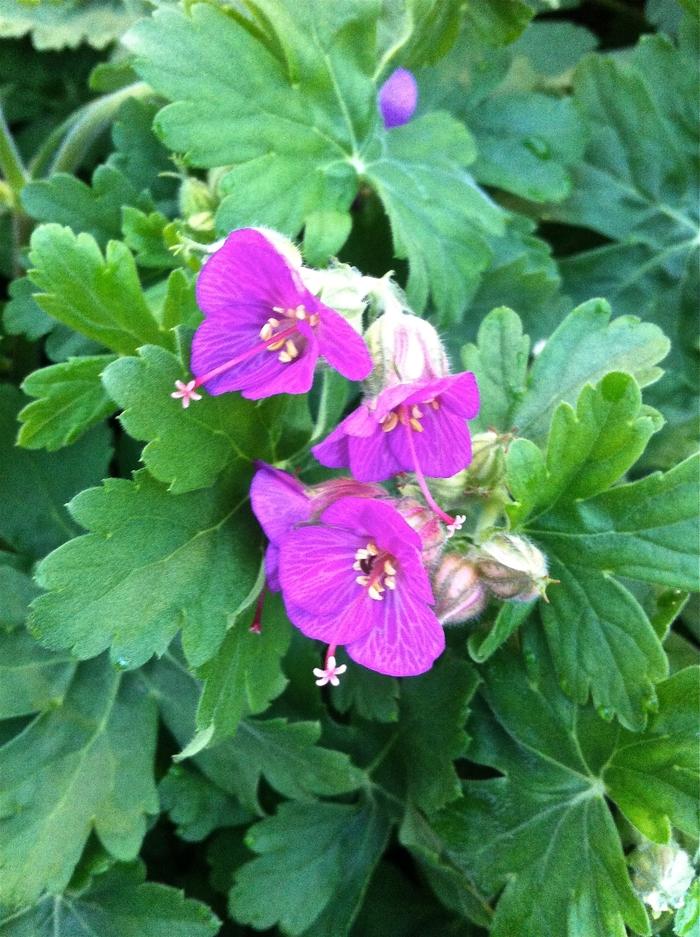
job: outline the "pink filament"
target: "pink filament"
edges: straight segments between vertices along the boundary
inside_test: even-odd
[[[413,465],[415,475],[419,486],[427,503],[436,515],[448,525],[453,525],[457,519],[450,516],[443,511],[436,502],[429,489],[418,460],[413,437],[413,431],[409,424],[404,424],[408,437],[408,443]]]
[[[197,388],[233,367],[237,364],[255,355],[268,348],[268,346],[283,341],[292,335],[297,331],[296,326],[294,326],[289,329],[255,345],[255,346],[237,357],[213,369],[202,376],[196,378],[194,387]]]

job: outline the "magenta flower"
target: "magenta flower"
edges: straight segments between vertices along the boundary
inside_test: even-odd
[[[267,583],[272,591],[280,591],[278,572],[279,556],[279,544],[282,538],[298,524],[310,521],[318,517],[332,503],[342,497],[382,498],[386,496],[384,489],[377,485],[361,484],[349,478],[332,479],[315,486],[307,487],[294,477],[281,470],[261,462],[251,484],[250,494],[253,511],[270,542],[265,555],[265,568]]]
[[[418,95],[418,87],[414,75],[408,70],[404,68],[397,68],[380,87],[378,98],[379,107],[384,124],[387,129],[407,123],[412,117],[417,107]]]
[[[428,577],[421,558],[422,539],[389,502],[346,496],[327,507],[316,524],[297,526],[279,541],[279,576],[286,608],[291,621],[306,635],[334,646],[344,644],[350,658],[361,665],[381,673],[396,676],[410,676],[426,672],[444,649],[444,633],[431,607],[434,600]]]
[[[434,477],[450,477],[466,467],[471,460],[471,444],[469,430],[465,421],[477,416],[479,405],[478,389],[474,375],[469,371],[456,375],[399,384],[387,388],[352,412],[323,442],[313,447],[312,451],[320,463],[331,468],[349,467],[354,477],[361,481],[381,481],[401,472],[415,472]]]
[[[195,390],[203,385],[212,396],[236,390],[249,399],[258,399],[281,393],[299,394],[309,391],[319,354],[348,379],[361,380],[367,376],[372,366],[368,351],[362,339],[339,313],[322,303],[303,285],[298,272],[261,232],[248,228],[231,232],[221,248],[209,257],[197,279],[197,301],[206,318],[196,331],[192,345],[191,368],[195,376],[194,382],[179,382],[177,395],[185,407],[196,398]]]

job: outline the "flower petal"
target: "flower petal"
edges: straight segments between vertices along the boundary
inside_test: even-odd
[[[381,621],[381,611],[377,608],[384,603],[370,599],[365,589],[353,582],[356,597],[339,612],[323,615],[315,611],[301,608],[292,604],[288,599],[287,592],[282,591],[288,616],[295,626],[307,637],[321,641],[327,644],[343,644],[359,639]]]
[[[463,417],[457,415],[442,407],[438,410],[434,410],[428,405],[423,405],[421,409],[423,413],[421,420],[423,432],[415,432],[408,427],[400,425],[389,434],[388,444],[395,459],[398,470],[413,471],[414,467],[407,434],[411,433],[419,465],[424,474],[433,477],[450,477],[465,468],[471,461],[471,443],[469,430]]]
[[[254,513],[269,540],[275,542],[292,529],[295,524],[308,520],[311,512],[311,501],[302,483],[286,472],[263,463],[258,463],[258,468],[253,478],[250,489],[251,504]]]
[[[320,352],[333,368],[350,380],[360,381],[367,377],[372,369],[372,360],[364,340],[347,322],[339,313],[329,307],[318,303],[319,322],[316,331]]]
[[[231,232],[222,247],[209,257],[198,276],[196,290],[198,304],[206,316],[236,325],[244,321],[258,323],[258,330],[272,313],[273,306],[292,308],[304,301],[305,290],[282,256],[260,232],[249,227]]]
[[[293,394],[307,393],[311,388],[313,381],[315,367],[318,357],[316,342],[308,344],[298,358],[290,363],[278,362],[281,368],[273,374],[263,373],[257,381],[250,380],[241,391],[242,396],[247,399],[256,400],[282,393]]]
[[[392,594],[393,603],[387,600],[375,604],[383,607],[384,619],[363,637],[346,645],[346,650],[351,659],[363,666],[380,673],[393,676],[415,676],[428,670],[443,651],[445,646],[444,632],[432,610],[415,598],[409,590]]]
[[[296,528],[280,540],[280,579],[286,602],[320,616],[332,614],[337,615],[357,597],[361,587],[355,581],[357,574],[353,569],[356,549],[365,545],[361,534],[354,531],[322,526]]]

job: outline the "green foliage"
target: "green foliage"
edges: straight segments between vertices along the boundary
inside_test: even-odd
[[[118,935],[122,937],[213,937],[218,933],[220,922],[205,904],[184,897],[182,892],[170,887],[144,881],[145,869],[141,863],[117,865],[93,877],[86,887],[69,888],[60,895],[47,896],[34,906],[5,918],[0,914],[0,934],[4,937],[71,937],[78,934]]]
[[[684,671],[660,686],[659,711],[647,730],[647,739],[658,749],[643,762],[641,776],[633,773],[634,755],[627,748],[630,733],[601,720],[590,708],[581,709],[563,695],[540,647],[537,672],[530,677],[517,656],[502,652],[481,670],[486,682],[482,693],[486,706],[475,710],[481,732],[470,750],[470,758],[503,772],[503,778],[464,784],[464,799],[443,811],[434,825],[454,861],[470,873],[489,894],[506,885],[497,906],[491,932],[497,935],[512,933],[514,928],[524,937],[550,932],[565,935],[625,935],[625,921],[636,933],[649,934],[643,907],[634,895],[627,876],[621,844],[605,797],[624,802],[626,811],[643,821],[646,799],[665,790],[665,767],[679,756],[697,780],[697,757],[693,760],[694,732],[685,715],[674,712],[672,699],[697,686],[698,672]],[[611,767],[618,760],[629,765],[629,774]],[[685,784],[672,769],[673,784]]]
[[[606,937],[696,934],[699,884],[660,867],[670,843],[697,861],[699,643],[697,393],[697,125],[693,111],[698,0],[592,3],[588,0],[207,0],[176,5],[168,0],[0,0],[0,271],[8,282],[0,350],[0,937],[202,937],[262,930],[274,937]],[[432,488],[440,507],[466,518],[444,549],[465,561],[447,582],[427,563],[438,606],[475,574],[487,591],[479,616],[446,629],[447,649],[426,674],[400,679],[359,667],[343,647],[324,648],[291,625],[284,599],[265,583],[264,537],[248,503],[251,477],[261,459],[312,485],[335,477],[309,451],[358,405],[365,390],[322,363],[309,393],[249,401],[234,393],[203,397],[187,409],[171,397],[175,380],[191,381],[191,340],[203,317],[196,300],[197,276],[217,239],[237,227],[268,225],[298,241],[309,279],[336,254],[346,275],[393,276],[409,308],[436,323],[454,369],[476,373],[481,409],[469,429],[482,435],[469,471]],[[413,69],[420,89],[417,113],[403,125],[385,129],[376,97],[383,82],[399,67]],[[316,686],[314,671],[331,652],[346,668],[338,685]],[[483,557],[495,533],[516,570],[489,569]],[[424,497],[407,472],[386,483],[388,497]],[[383,307],[376,281],[361,281],[373,289],[364,327]],[[520,601],[502,599],[510,578],[524,584]],[[668,890],[670,908],[655,918],[654,899]],[[311,584],[326,568],[320,558],[307,568]],[[641,882],[638,855],[656,856]]]
[[[24,407],[19,416],[22,426],[18,435],[18,444],[30,449],[44,448],[52,451],[75,442],[92,426],[101,422],[114,411],[114,404],[105,392],[100,380],[102,372],[116,357],[108,355],[69,358],[67,362],[33,372],[22,384],[22,390],[27,394],[38,399]]]
[[[370,875],[386,844],[389,826],[380,805],[371,799],[354,805],[316,803],[311,810],[302,805],[284,804],[276,815],[260,822],[248,834],[247,843],[260,856],[238,870],[231,894],[231,912],[235,919],[260,929],[271,927],[278,921],[285,934],[316,936],[346,933],[357,911]]]
[[[133,480],[107,479],[102,487],[85,490],[70,503],[73,518],[91,532],[75,539],[43,560],[36,575],[43,588],[53,590],[35,600],[31,622],[32,631],[47,647],[72,649],[78,658],[91,658],[109,646],[112,659],[124,668],[139,667],[154,653],[163,654],[178,629],[182,628],[185,651],[194,665],[210,659],[222,641],[230,618],[245,603],[257,577],[260,555],[256,547],[257,535],[249,515],[243,511],[246,498],[240,496],[241,478],[223,481],[217,487],[179,496],[170,495],[164,487],[142,471]],[[83,574],[86,562],[92,571],[88,581]]]
[[[146,815],[158,812],[158,801],[152,774],[156,724],[156,707],[138,688],[136,677],[117,673],[103,657],[83,664],[76,670],[61,706],[42,714],[21,733],[0,747],[0,908],[21,909],[37,900],[44,890],[60,893],[67,885],[92,828],[102,843],[117,860],[128,861],[137,856],[146,827]]]

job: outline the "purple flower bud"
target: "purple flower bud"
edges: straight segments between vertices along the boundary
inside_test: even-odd
[[[408,70],[404,68],[397,68],[388,78],[380,88],[378,96],[379,107],[384,124],[387,129],[405,124],[411,119],[416,109],[418,98],[418,87],[414,75]]]
[[[465,557],[457,554],[445,554],[431,577],[436,598],[436,614],[441,624],[457,624],[476,617],[483,611],[487,601],[487,590],[479,579],[477,571],[473,563]]]
[[[445,377],[449,371],[449,365],[444,347],[434,327],[427,321],[416,315],[407,314],[393,309],[377,318],[366,331],[364,337],[374,364],[373,370],[366,383],[370,393],[379,393],[386,388],[397,384]]]

